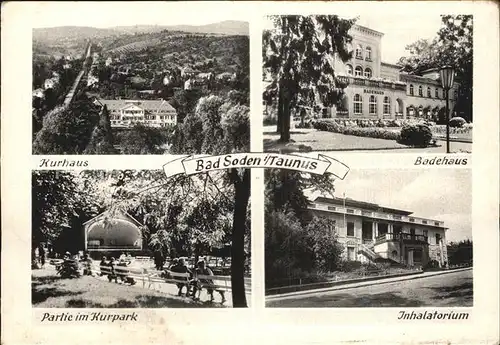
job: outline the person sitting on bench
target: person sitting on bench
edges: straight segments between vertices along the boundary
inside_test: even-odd
[[[114,279],[116,284],[117,282],[118,284],[118,276],[116,275],[115,266],[115,258],[113,257],[112,256],[108,264],[108,265],[110,268],[110,274],[108,274],[108,279],[110,283]]]
[[[204,287],[206,288],[207,292],[210,296],[210,302],[213,302],[214,300],[213,294],[214,286],[213,280],[209,279],[197,279],[194,285],[193,289],[193,293],[192,295],[195,300],[196,298],[196,293],[198,290],[198,300],[202,289]],[[196,275],[203,275],[212,276],[214,275],[210,268],[206,267],[205,261],[199,261],[197,264]],[[220,294],[221,298],[221,303],[224,303],[226,301],[224,291],[222,290],[215,290]]]
[[[102,276],[106,274],[105,272],[107,271],[106,266],[107,268],[108,264],[106,260],[106,256],[104,256],[101,258],[100,267],[100,276]]]
[[[177,260],[176,262],[175,258],[172,265],[169,269],[173,272],[178,273],[189,273],[191,277],[192,273],[186,265],[184,257]],[[178,291],[178,296],[181,296],[183,287],[186,286],[186,296],[188,296],[190,291],[190,289],[189,284],[179,283],[177,283]]]

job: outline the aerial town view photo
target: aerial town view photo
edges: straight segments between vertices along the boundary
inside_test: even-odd
[[[244,184],[227,183],[226,172],[221,171],[188,176],[166,177],[162,170],[96,170],[70,171],[38,170],[32,172],[32,306],[38,308],[201,308],[247,307],[250,303],[251,284],[250,221],[250,188],[247,170],[232,169],[229,179],[234,182],[239,174],[246,176]]]
[[[263,33],[263,62],[264,150],[269,152],[290,151],[364,151],[395,152],[470,153],[472,149],[472,120],[473,17],[469,15],[417,16],[411,14],[385,17],[378,14],[344,17],[336,15],[319,15],[315,16],[283,15],[266,17],[266,27]]]
[[[192,153],[191,143],[185,141],[185,133],[200,131],[210,120],[238,127],[237,121],[248,118],[249,96],[249,49],[248,22],[224,20],[220,22],[200,25],[134,25],[106,27],[71,26],[33,28],[32,154],[149,154]],[[219,119],[211,119],[211,110],[215,110]]]

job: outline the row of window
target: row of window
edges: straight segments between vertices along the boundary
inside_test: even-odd
[[[363,59],[363,48],[359,43],[356,47],[355,53],[355,57],[358,59]],[[364,58],[367,60],[372,60],[372,48],[368,46],[365,49],[364,53]]]
[[[115,116],[110,116],[110,120],[130,120],[141,121],[143,117],[139,116],[135,116],[137,117],[131,116],[127,116],[113,115]],[[167,120],[174,121],[175,119],[175,115],[160,115],[158,120]],[[156,115],[144,115],[144,120],[156,120]]]
[[[423,236],[427,237],[428,241],[428,244],[435,245],[439,245],[441,238],[441,234],[437,233],[435,234],[435,238],[431,237],[428,237],[428,230],[423,230]],[[347,237],[355,237],[355,227],[354,222],[347,222],[347,234],[346,232]],[[415,228],[410,228],[410,233],[411,237],[416,235],[415,230]],[[435,241],[431,240],[435,239]]]
[[[410,84],[409,87],[409,94],[412,96],[414,96],[414,88],[413,84]],[[423,88],[424,87],[420,86],[418,88],[418,96],[424,97],[423,96]],[[431,92],[431,88],[429,87],[427,87],[427,92],[426,97],[431,98],[432,98]],[[435,98],[440,98],[439,93],[439,89],[437,88],[435,88]]]
[[[371,69],[370,68],[366,68],[363,72],[363,68],[360,66],[356,66],[356,67],[354,70],[354,76],[358,77],[363,76],[364,76],[367,78],[371,78],[373,74]],[[348,64],[346,65],[347,69],[347,74],[349,75],[353,75],[353,66],[352,66]]]
[[[353,106],[354,114],[362,115],[363,111],[363,101],[361,95],[357,94],[354,97],[353,102],[354,108]],[[370,115],[377,115],[377,97],[372,94],[369,98],[368,106]],[[383,115],[387,115],[391,113],[390,108],[391,110],[391,99],[386,95],[383,100]]]

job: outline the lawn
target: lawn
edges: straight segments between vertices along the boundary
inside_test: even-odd
[[[265,127],[264,134],[264,151],[280,151],[280,149],[286,149],[304,151],[321,151],[362,150],[404,149],[409,148],[405,145],[400,144],[393,140],[380,139],[354,136],[311,129],[291,129],[291,135],[292,143],[285,145],[278,143],[279,135],[275,132],[275,126]]]
[[[317,129],[291,129],[291,141],[286,144],[279,142],[279,134],[275,132],[277,126],[265,126],[263,134],[263,147],[265,152],[299,152],[322,151],[372,151],[406,153],[411,152],[446,153],[446,143],[438,138],[436,146],[425,148],[415,148],[400,144],[393,140],[355,136],[316,130]],[[452,141],[450,144],[451,152],[468,153],[472,152],[472,143],[465,142],[458,142]]]
[[[194,301],[189,298],[166,294],[136,286],[122,285],[89,276],[84,276],[74,279],[62,279],[56,274],[53,268],[32,270],[32,306],[43,308],[176,308],[225,307],[219,303],[215,303]]]

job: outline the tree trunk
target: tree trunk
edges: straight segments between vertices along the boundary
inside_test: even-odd
[[[282,132],[283,120],[283,102],[282,89],[283,88],[279,87],[278,94],[277,117],[277,133],[281,133]]]
[[[235,189],[235,197],[232,234],[231,261],[231,279],[232,299],[233,307],[247,307],[244,279],[244,267],[245,263],[244,242],[247,210],[250,194],[250,169],[244,171],[243,177],[239,177],[236,169],[232,169],[230,173]]]
[[[281,119],[281,125],[279,129],[280,133],[280,141],[285,143],[290,141],[290,102],[289,91],[282,85],[280,85],[279,99],[281,103],[281,107],[278,108],[278,119]]]

